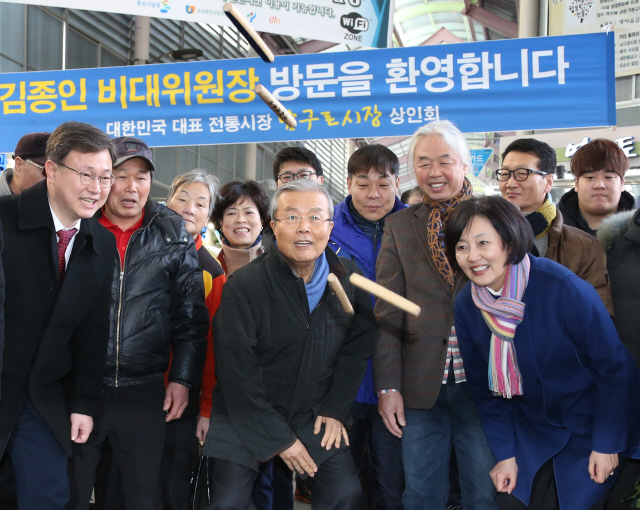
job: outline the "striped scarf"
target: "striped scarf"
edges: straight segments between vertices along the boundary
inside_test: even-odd
[[[529,256],[525,255],[524,259],[518,264],[508,266],[501,298],[495,299],[486,287],[480,287],[472,283],[472,297],[475,304],[481,311],[483,317],[492,334],[491,339],[488,373],[489,387],[493,394],[509,398],[515,395],[523,395],[523,384],[518,365],[513,341],[517,327],[523,319],[525,304],[521,301],[528,283],[530,268]]]

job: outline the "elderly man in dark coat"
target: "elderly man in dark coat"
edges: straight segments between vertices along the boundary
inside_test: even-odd
[[[57,127],[47,144],[46,180],[19,194],[0,198],[0,220],[4,234],[2,257],[6,282],[4,358],[2,368],[0,411],[0,453],[8,452],[16,474],[19,509],[65,509],[69,499],[69,482],[66,470],[73,442],[82,443],[89,437],[101,395],[101,386],[109,329],[109,306],[114,257],[116,252],[114,239],[92,217],[104,203],[113,182],[112,165],[115,158],[115,146],[101,130],[85,124],[70,122]]]
[[[270,205],[276,248],[235,272],[224,287],[221,304],[214,321],[218,384],[214,390],[210,427],[204,449],[206,455],[213,457],[213,500],[210,508],[249,508],[251,491],[260,463],[279,455],[291,469],[312,477],[313,509],[359,508],[361,497],[360,485],[350,452],[345,448],[348,438],[345,428],[349,426],[348,414],[366,370],[367,360],[375,348],[377,329],[369,296],[349,283],[349,275],[359,270],[353,262],[337,257],[327,245],[332,225],[333,204],[326,190],[314,181],[299,179],[277,190]],[[328,274],[334,274],[340,281],[355,311],[353,315],[346,313],[327,285]]]

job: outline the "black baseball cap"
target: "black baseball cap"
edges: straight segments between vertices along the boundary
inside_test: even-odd
[[[117,152],[117,159],[113,167],[115,168],[127,161],[134,158],[141,158],[147,162],[151,171],[155,171],[155,168],[152,162],[152,152],[145,142],[138,138],[130,137],[118,137],[113,140],[116,146]]]
[[[45,154],[47,142],[51,134],[47,132],[37,132],[24,135],[19,141],[15,149],[13,158],[19,157],[23,159],[29,159],[44,166],[47,159]]]

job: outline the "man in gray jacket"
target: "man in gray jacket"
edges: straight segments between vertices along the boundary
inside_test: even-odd
[[[46,160],[45,154],[47,142],[51,134],[47,132],[38,132],[25,135],[19,140],[14,153],[15,167],[11,169],[7,169],[0,173],[0,196],[4,196],[14,194],[19,194],[26,189],[45,179],[46,176],[44,167]]]

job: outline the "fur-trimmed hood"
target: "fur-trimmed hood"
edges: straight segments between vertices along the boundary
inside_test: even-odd
[[[597,237],[606,252],[610,249],[614,239],[617,236],[623,236],[629,232],[634,224],[640,222],[639,211],[627,211],[615,214],[604,220],[600,226],[597,233]]]

